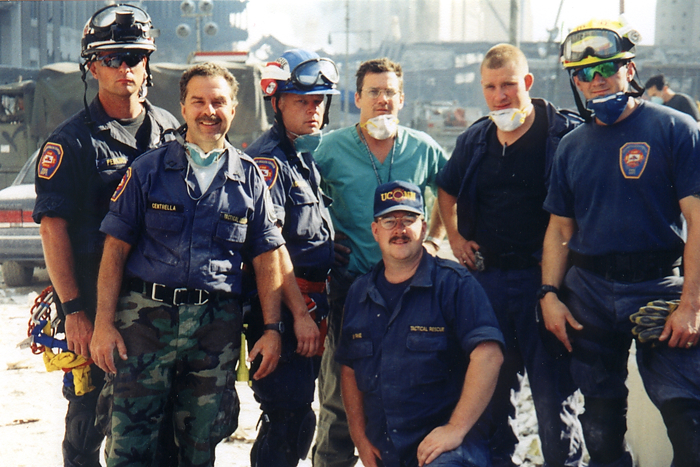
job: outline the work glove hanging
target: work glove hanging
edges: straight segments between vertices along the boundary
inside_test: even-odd
[[[657,341],[663,331],[668,316],[678,308],[680,300],[655,300],[642,307],[638,311],[630,316],[630,321],[636,325],[632,329],[632,333],[640,343],[647,343],[653,341]]]

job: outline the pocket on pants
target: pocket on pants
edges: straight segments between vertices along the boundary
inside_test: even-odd
[[[218,412],[211,431],[211,437],[213,445],[232,435],[238,427],[238,419],[240,411],[240,404],[235,385],[236,379],[235,371],[227,371],[226,383],[222,395]]]
[[[105,436],[110,436],[111,430],[112,411],[113,405],[113,374],[105,374],[105,383],[100,393],[96,407],[96,415],[95,424],[97,431]]]

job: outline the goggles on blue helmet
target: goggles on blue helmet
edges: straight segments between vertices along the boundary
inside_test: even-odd
[[[326,58],[314,58],[301,63],[292,70],[291,77],[291,81],[294,86],[301,90],[311,90],[314,86],[328,84],[334,85],[338,83],[339,79],[339,74],[336,66],[334,62]]]

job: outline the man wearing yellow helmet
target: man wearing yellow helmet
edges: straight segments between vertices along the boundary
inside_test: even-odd
[[[640,36],[621,22],[591,22],[572,31],[562,44],[562,62],[569,71],[577,103],[587,122],[562,138],[556,155],[544,208],[552,214],[544,240],[542,309],[546,325],[572,354],[571,374],[585,396],[586,412],[580,417],[592,466],[632,466],[632,457],[624,448],[628,391],[625,385],[629,348],[633,337],[630,316],[643,306],[656,299],[670,300],[682,297],[679,307],[666,321],[663,331],[654,345],[637,343],[637,365],[650,399],[661,411],[674,451],[675,467],[697,466],[700,455],[700,354],[697,346],[700,333],[700,136],[697,124],[686,115],[637,99],[644,90],[635,82],[634,47]],[[685,278],[673,273],[682,256]],[[587,99],[584,109],[578,91]]]

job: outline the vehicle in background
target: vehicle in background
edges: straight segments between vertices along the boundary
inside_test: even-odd
[[[438,142],[445,150],[449,156],[454,148],[458,136],[462,133],[473,123],[482,116],[481,109],[470,107],[461,107],[455,102],[448,102],[438,101],[436,102],[418,102],[413,105],[413,115],[411,127],[426,132]]]
[[[36,196],[34,184],[36,160],[40,151],[36,150],[23,166],[12,184],[7,188],[0,190],[0,261],[4,281],[7,286],[23,286],[31,284],[35,267],[45,267],[44,258],[38,224],[34,223],[32,217]]]
[[[35,83],[31,80],[0,85],[0,189],[11,184],[31,153],[36,149],[37,144],[31,133],[31,115],[29,111],[32,107]]]
[[[84,107],[83,100],[84,86],[82,82],[78,63],[59,62],[45,66],[39,70],[34,79],[0,85],[0,189],[9,186],[32,153],[41,146],[50,133],[59,125]],[[260,65],[229,61],[224,63],[239,82],[238,104],[235,118],[228,135],[229,141],[235,146],[243,149],[271,126],[261,88],[257,84],[260,80]],[[182,122],[179,100],[179,80],[182,74],[190,65],[157,62],[149,64],[155,85],[148,89],[148,98],[150,102],[169,111]],[[91,102],[97,92],[97,83],[88,72],[87,103]],[[227,58],[222,55],[219,59]]]

